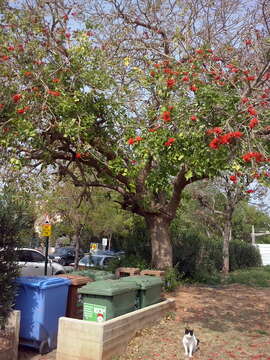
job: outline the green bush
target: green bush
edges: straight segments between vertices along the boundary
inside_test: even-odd
[[[133,255],[127,255],[129,256],[124,256],[119,259],[115,259],[110,262],[107,269],[109,271],[115,272],[115,270],[119,267],[133,267],[138,268],[141,270],[148,269],[150,268],[150,264],[146,262],[146,260],[140,257]]]
[[[210,239],[198,234],[190,233],[187,232],[178,237],[177,241],[173,242],[175,243],[173,251],[174,259],[174,264],[177,264],[177,268],[180,273],[184,273],[186,277],[190,278],[195,281],[206,283],[216,284],[220,282],[220,270],[221,272],[223,262],[222,257],[222,240],[218,239]],[[250,244],[239,241],[232,241],[229,248],[230,256],[230,271],[251,267],[256,267],[261,265],[261,259],[258,250]]]
[[[180,274],[176,266],[175,268],[170,268],[165,271],[164,284],[164,289],[169,292],[174,291],[180,284],[183,277],[183,274]]]
[[[19,246],[19,234],[21,230],[27,228],[26,224],[28,219],[26,212],[26,206],[23,201],[18,201],[13,198],[13,194],[5,189],[4,189],[0,195],[0,200],[1,204],[0,209],[0,284],[0,328],[2,329],[5,327],[6,321],[12,309],[15,293],[15,279],[18,275],[19,269],[16,261],[15,248]]]

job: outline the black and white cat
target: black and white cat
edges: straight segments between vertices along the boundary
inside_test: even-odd
[[[185,355],[187,355],[190,357],[192,357],[193,353],[198,349],[199,343],[199,339],[196,338],[193,330],[186,328],[185,331],[185,333],[183,337],[183,344],[185,351]]]

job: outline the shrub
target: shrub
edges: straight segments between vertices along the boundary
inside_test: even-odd
[[[180,274],[176,266],[173,268],[168,269],[165,271],[164,284],[164,289],[169,292],[174,291],[180,283],[182,279],[183,275],[184,274]]]
[[[184,273],[185,277],[191,278],[195,281],[207,283],[216,284],[220,282],[220,272],[222,268],[222,240],[218,239],[209,239],[199,234],[191,233],[186,233],[179,236],[173,250],[174,258],[174,264],[177,264],[177,268],[180,273]],[[260,255],[257,249],[250,244],[239,241],[232,241],[230,244],[230,271],[250,267],[256,267],[261,265]]]
[[[14,300],[15,290],[15,279],[18,274],[18,266],[16,261],[15,248],[19,246],[19,233],[21,230],[26,228],[26,216],[25,212],[26,208],[25,203],[14,200],[12,194],[5,189],[0,196],[1,207],[0,205],[0,286],[0,328],[4,329],[8,317],[11,311]]]

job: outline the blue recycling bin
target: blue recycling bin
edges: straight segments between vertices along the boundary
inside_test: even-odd
[[[44,276],[40,277],[19,277],[15,280],[18,286],[15,301],[15,309],[20,310],[21,312],[20,331],[20,344],[30,346],[39,349],[40,354],[44,354],[56,348],[57,343],[58,320],[61,316],[65,316],[66,312],[68,293],[68,288],[71,283],[69,279],[57,277],[51,277]]]

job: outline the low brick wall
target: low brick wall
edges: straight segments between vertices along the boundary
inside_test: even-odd
[[[118,355],[122,354],[125,350],[128,343],[137,331],[150,325],[174,309],[175,305],[174,299],[168,299],[159,303],[118,317],[107,321],[103,323],[97,323],[63,317],[59,319],[58,338],[57,351],[56,360],[109,360]]]

